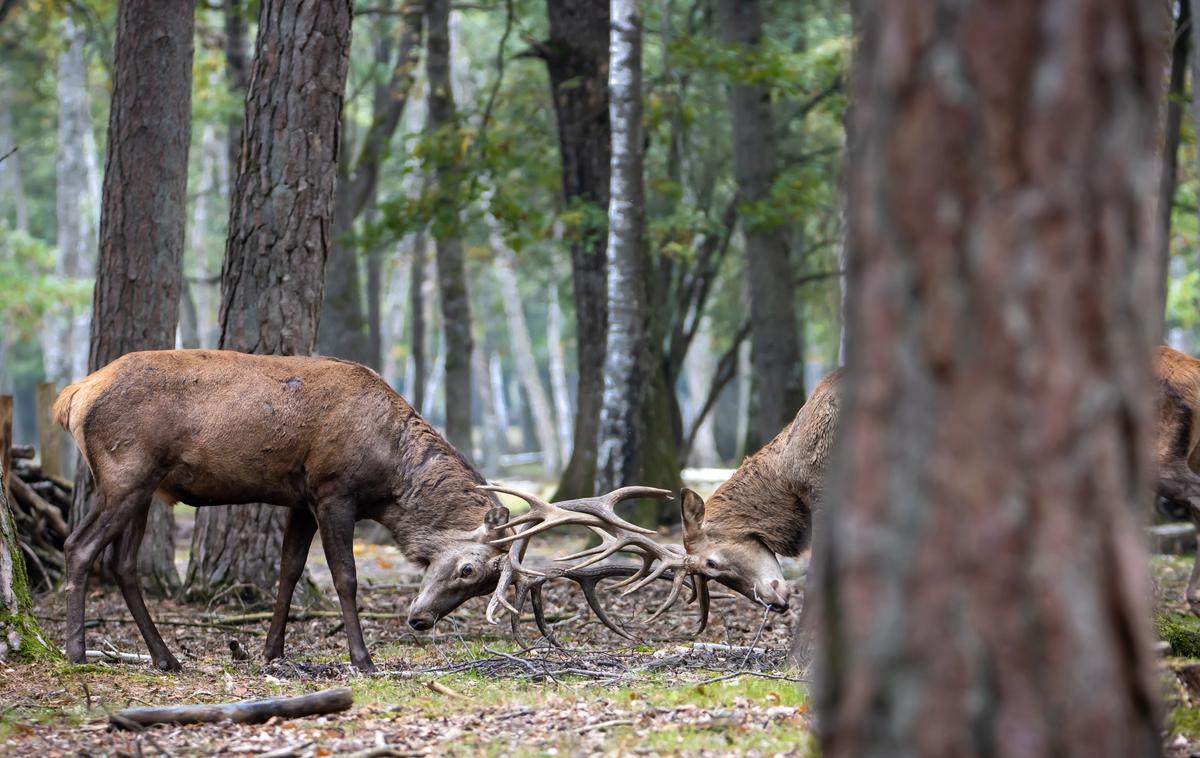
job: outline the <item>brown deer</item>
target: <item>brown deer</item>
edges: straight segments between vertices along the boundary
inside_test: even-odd
[[[1159,347],[1156,364],[1160,392],[1156,460],[1158,469],[1157,494],[1187,512],[1200,534],[1200,476],[1196,473],[1200,468],[1200,412],[1200,361],[1185,354],[1167,347]],[[1198,542],[1197,556],[1186,590],[1187,601],[1192,612],[1200,615],[1200,542]]]
[[[507,512],[491,493],[477,488],[485,482],[478,472],[373,371],[361,365],[329,359],[248,355],[229,351],[181,350],[130,353],[64,390],[54,405],[55,420],[72,434],[97,483],[94,505],[66,542],[67,654],[72,662],[84,663],[84,599],[88,569],[106,545],[115,542],[119,586],[157,667],[168,671],[180,668],[148,614],[135,568],[152,495],[197,506],[263,502],[290,508],[282,553],[279,588],[265,650],[267,660],[282,656],[288,608],[315,532],[319,530],[341,607],[352,663],[362,671],[373,670],[356,609],[356,573],[352,547],[354,524],[361,519],[374,519],[389,530],[408,559],[426,568],[420,590],[408,613],[408,624],[425,631],[467,599],[493,591],[508,549],[488,544],[506,533]]]

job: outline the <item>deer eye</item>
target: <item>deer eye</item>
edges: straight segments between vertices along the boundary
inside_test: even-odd
[[[460,577],[465,578],[469,577],[473,574],[474,570],[472,565],[468,564],[462,567],[460,571]]]
[[[718,565],[716,561],[710,558],[705,561],[705,567],[714,570],[718,569]]]

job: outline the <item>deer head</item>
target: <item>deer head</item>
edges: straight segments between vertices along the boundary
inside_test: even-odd
[[[788,587],[775,554],[760,537],[747,530],[729,531],[705,524],[705,502],[699,494],[685,487],[681,494],[681,508],[684,531],[684,546],[694,571],[778,612],[786,611],[788,607]]]
[[[429,630],[443,617],[469,599],[490,593],[495,589],[502,572],[502,565],[508,550],[504,547],[497,547],[491,543],[505,536],[509,514],[508,509],[497,505],[488,511],[483,524],[474,531],[462,532],[448,539],[426,568],[416,599],[410,607],[407,621],[410,627],[419,631]]]

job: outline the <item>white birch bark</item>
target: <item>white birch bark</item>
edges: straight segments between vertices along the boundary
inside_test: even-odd
[[[496,256],[493,270],[499,284],[509,335],[509,342],[519,378],[528,396],[538,442],[543,454],[543,465],[546,475],[557,476],[561,461],[559,439],[549,398],[539,374],[523,309],[523,302],[519,291],[514,256],[494,230],[491,236],[492,246]]]
[[[399,366],[395,351],[396,345],[403,338],[407,317],[408,296],[411,276],[411,268],[401,256],[396,256],[389,267],[383,304],[384,316],[381,327],[382,375],[389,385],[398,391],[401,389]]]
[[[644,201],[642,141],[641,56],[639,0],[611,0],[609,92],[612,145],[608,236],[606,254],[608,266],[607,297],[609,312],[598,456],[596,489],[602,493],[632,482],[641,476],[641,440],[640,418],[647,363],[644,261],[643,257]]]
[[[511,418],[508,408],[507,393],[501,361],[499,354],[494,352],[489,355],[488,371],[492,398],[495,406],[494,410],[498,425],[501,430],[504,448],[507,449],[509,441],[509,432],[511,425]]]

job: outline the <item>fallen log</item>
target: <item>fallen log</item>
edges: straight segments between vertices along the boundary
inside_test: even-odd
[[[351,688],[338,688],[295,697],[261,699],[224,704],[200,704],[169,707],[149,707],[125,709],[110,715],[109,724],[114,728],[137,731],[156,724],[215,723],[228,720],[237,723],[262,723],[276,716],[287,719],[332,713],[347,710],[352,706],[353,698]]]
[[[18,477],[12,477],[10,484],[15,500],[20,504],[42,515],[51,527],[64,540],[69,534],[69,528],[59,509],[49,503],[36,493],[29,484]]]

